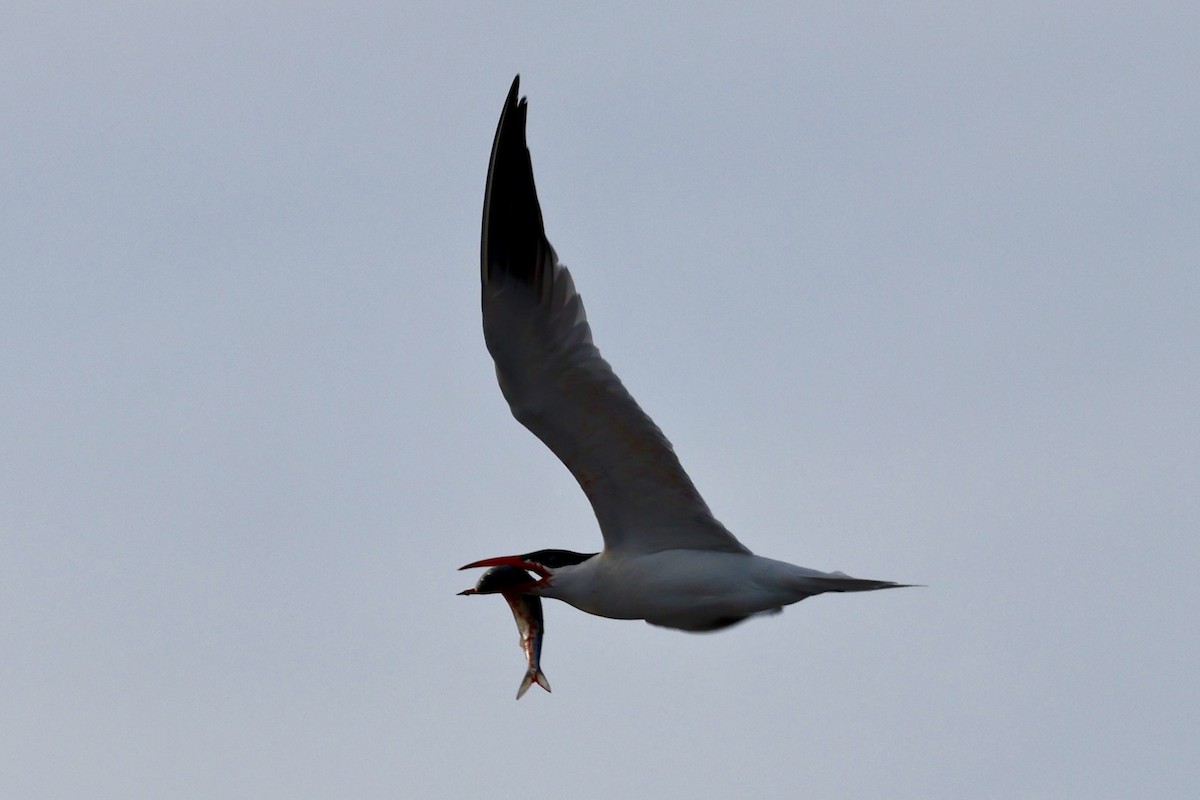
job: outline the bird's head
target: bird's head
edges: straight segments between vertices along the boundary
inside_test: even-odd
[[[568,550],[544,549],[520,555],[487,558],[464,565],[460,570],[483,567],[493,568],[481,578],[475,587],[459,594],[502,593],[512,594],[529,593],[550,586],[555,570],[577,565],[597,555],[596,553],[580,553]],[[527,572],[535,573],[540,579],[534,580]]]

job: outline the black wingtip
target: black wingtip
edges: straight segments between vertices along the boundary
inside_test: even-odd
[[[514,78],[497,126],[489,167],[484,206],[481,249],[481,276],[484,284],[497,277],[508,277],[534,286],[540,294],[543,288],[546,257],[551,251],[546,239],[532,171],[532,165],[526,141],[527,100],[519,98],[520,74]]]

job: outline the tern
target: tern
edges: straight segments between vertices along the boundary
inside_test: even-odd
[[[546,238],[526,137],[527,100],[518,96],[519,76],[514,80],[501,113],[491,153],[482,216],[481,269],[483,330],[501,389],[514,417],[537,437],[568,467],[592,505],[605,545],[599,554],[550,549],[479,560],[460,568],[511,566],[532,572],[526,585],[508,589],[565,602],[587,613],[614,619],[641,619],[653,625],[692,632],[718,631],[756,615],[782,612],[783,607],[820,593],[867,591],[905,586],[891,581],[857,579],[840,572],[825,572],[755,555],[715,518],[681,465],[669,441],[628,392],[594,344],[582,301],[570,274]]]

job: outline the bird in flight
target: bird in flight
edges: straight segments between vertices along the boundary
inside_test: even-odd
[[[653,625],[693,632],[716,631],[821,593],[866,591],[904,586],[893,582],[853,578],[841,572],[824,572],[754,555],[715,518],[682,467],[668,440],[632,397],[596,347],[575,283],[546,238],[526,138],[527,101],[518,97],[519,75],[513,82],[499,120],[490,158],[483,208],[481,254],[482,313],[485,342],[494,360],[499,385],[514,417],[543,442],[572,473],[592,505],[605,545],[599,554],[552,549],[478,560],[461,568],[512,566],[533,573],[526,584],[507,590],[561,600],[585,612],[614,619],[642,619]]]

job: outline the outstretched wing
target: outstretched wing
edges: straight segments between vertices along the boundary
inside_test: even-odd
[[[750,552],[715,519],[680,464],[668,440],[634,400],[594,346],[581,299],[567,269],[560,264],[545,235],[525,135],[527,104],[518,98],[519,77],[513,83],[501,115],[491,155],[483,212],[482,241],[482,304],[485,339],[496,366],[498,381],[514,416],[549,447],[570,470],[590,500],[609,551],[652,552],[679,548]]]

